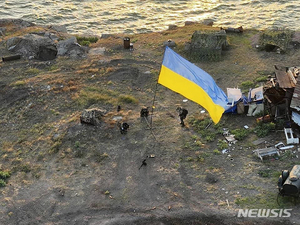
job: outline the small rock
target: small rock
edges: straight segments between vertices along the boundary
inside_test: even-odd
[[[185,26],[192,25],[196,23],[192,21],[185,21]]]
[[[170,40],[166,41],[163,43],[164,48],[165,46],[172,47],[176,47],[176,43],[174,41]]]
[[[214,22],[212,19],[205,19],[201,21],[201,24],[208,26],[213,26]]]
[[[169,30],[174,30],[179,26],[175,25],[169,25],[168,31]]]

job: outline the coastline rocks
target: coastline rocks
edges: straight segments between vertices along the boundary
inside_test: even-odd
[[[0,19],[0,27],[10,25],[10,24],[14,24],[16,26],[20,28],[30,27],[31,26],[35,26],[35,24],[31,22],[20,19]]]
[[[176,25],[169,25],[168,30],[173,30],[177,29],[178,26]]]
[[[191,21],[185,21],[185,26],[187,26],[195,24],[197,22]]]
[[[214,22],[212,19],[205,19],[200,22],[200,23],[207,26],[213,26]]]
[[[86,47],[82,47],[81,45],[77,43],[77,41],[76,37],[71,37],[71,38],[58,42],[57,47],[59,57],[60,56],[79,57],[85,57],[86,55],[87,49]]]
[[[33,58],[45,61],[54,59],[58,56],[81,57],[85,57],[87,52],[87,48],[82,46],[78,44],[76,38],[74,37],[61,41],[56,44],[58,37],[51,33],[44,33],[40,34],[28,34],[24,36],[18,37],[14,37],[7,40],[6,45],[7,49],[12,52],[19,54],[26,58],[33,59]]]
[[[47,29],[51,29],[61,33],[67,33],[68,32],[66,27],[63,25],[51,25],[47,27],[49,28]]]
[[[35,34],[29,34],[22,37],[14,37],[7,40],[6,45],[8,50],[21,55],[24,57],[29,58],[35,58],[41,60],[50,60],[55,59],[57,54],[57,50],[55,44],[51,39],[47,37],[43,37]]]

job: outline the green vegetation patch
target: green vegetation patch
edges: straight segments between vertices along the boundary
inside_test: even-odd
[[[118,101],[122,103],[135,104],[139,103],[138,102],[138,100],[134,97],[130,95],[121,95],[118,97]]]
[[[242,88],[243,90],[253,88],[255,86],[253,81],[245,81],[241,83]]]
[[[20,81],[16,81],[16,82],[11,85],[13,86],[20,87],[25,85],[27,83],[25,81],[19,80]]]
[[[263,76],[256,78],[256,80],[254,81],[259,82],[266,82],[268,80],[268,76]]]
[[[254,131],[258,137],[264,137],[268,135],[271,131],[275,129],[276,125],[277,124],[270,122],[272,123],[264,123],[262,122],[258,124],[254,129]]]
[[[225,140],[219,139],[217,145],[219,150],[220,148],[220,150],[227,149],[228,148],[228,144]]]
[[[202,141],[209,142],[211,142],[215,140],[217,134],[220,134],[220,124],[214,125],[210,118],[206,118],[202,119],[203,118],[190,117],[189,120],[189,122],[195,131],[201,135],[201,137]]]
[[[266,178],[271,177],[272,173],[272,171],[270,170],[261,170],[258,172],[259,176]]]
[[[77,100],[80,105],[84,106],[88,106],[99,103],[107,103],[114,104],[118,101],[119,93],[108,89],[105,89],[101,87],[97,87],[91,86],[93,87],[87,87],[80,92],[79,94],[79,98]]]
[[[236,204],[240,206],[238,207],[245,208],[271,208],[269,209],[276,208],[282,208],[293,205],[292,204],[292,202],[287,200],[289,199],[287,198],[283,198],[280,203],[280,205],[278,205],[277,200],[277,193],[275,192],[266,192],[266,193],[254,195],[254,196],[236,198],[235,203]]]
[[[92,43],[96,43],[98,41],[98,37],[88,37],[80,36],[76,36],[77,41],[79,44],[84,46],[88,46]]]
[[[10,171],[0,171],[0,187],[2,187],[6,186],[7,180],[10,176],[11,175]]]
[[[250,131],[251,130],[243,129],[234,129],[236,130],[232,130],[231,132],[234,136],[235,134],[235,139],[238,140],[242,140],[244,139],[249,135]]]
[[[40,73],[41,71],[39,69],[35,68],[30,68],[26,70],[25,73],[27,74],[36,75]]]

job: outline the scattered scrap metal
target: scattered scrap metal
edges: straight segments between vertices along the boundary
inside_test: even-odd
[[[231,134],[230,133],[228,129],[227,128],[223,128],[223,135],[226,141],[230,144],[234,144],[238,141],[235,139],[235,135]]]
[[[271,156],[275,155],[280,156],[280,152],[283,152],[287,150],[292,149],[296,146],[292,145],[289,145],[285,146],[283,142],[279,142],[274,146],[258,149],[254,150],[253,153],[257,155],[261,160],[262,161],[265,156]]]
[[[271,156],[277,154],[279,157],[280,155],[278,148],[274,147],[268,147],[266,148],[258,149],[253,151],[261,160],[262,161],[263,161],[263,157],[266,156]]]

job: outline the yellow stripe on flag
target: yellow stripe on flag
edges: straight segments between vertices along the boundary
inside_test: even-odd
[[[201,87],[182,76],[176,73],[163,65],[162,66],[161,71],[159,76],[158,83],[170,89],[175,92],[179,93],[189,99],[199,104],[205,108],[208,112],[214,123],[217,124],[220,120],[225,110],[224,108],[219,105],[214,103],[210,97]]]

